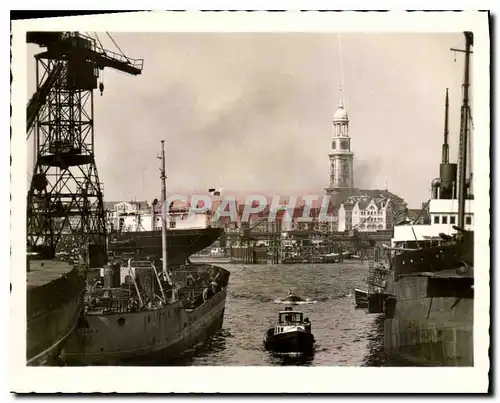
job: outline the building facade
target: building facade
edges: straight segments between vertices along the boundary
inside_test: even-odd
[[[355,229],[359,231],[370,232],[391,230],[393,227],[393,203],[390,197],[381,194],[378,198],[365,195],[350,197],[345,203],[341,204],[338,214],[338,230],[343,231]]]

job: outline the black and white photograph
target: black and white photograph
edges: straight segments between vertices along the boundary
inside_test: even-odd
[[[490,47],[488,12],[301,12],[160,12],[150,11],[12,20],[11,252],[10,347],[11,390],[18,392],[196,392],[200,393],[475,392],[488,389],[490,306]]]

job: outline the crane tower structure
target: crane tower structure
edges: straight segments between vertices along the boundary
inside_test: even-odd
[[[105,49],[93,38],[77,32],[27,32],[27,41],[47,49],[36,55],[36,92],[27,104],[27,126],[28,138],[33,134],[36,159],[27,199],[27,251],[36,252],[46,258],[53,258],[60,243],[66,234],[76,238],[84,262],[91,267],[98,267],[106,262],[106,229],[102,190],[95,159],[94,126],[93,108],[94,104],[94,89],[98,88],[99,71],[107,67],[134,75],[142,74],[143,59],[131,59],[125,56]],[[102,94],[103,86],[100,82],[99,87]]]

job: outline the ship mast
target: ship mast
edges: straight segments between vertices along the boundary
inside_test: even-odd
[[[165,161],[164,140],[161,141],[162,146],[161,157],[160,155],[161,163],[161,169],[160,167],[162,185],[161,188],[161,192],[162,210],[161,214],[162,226],[162,268],[164,273],[167,274],[168,273],[167,268],[167,223],[166,216],[168,213],[168,206],[166,206],[166,199],[167,201],[166,192],[166,178]]]
[[[442,147],[442,163],[444,164],[448,164],[449,162],[449,151],[448,138],[449,132],[448,127],[449,107],[449,103],[448,88],[446,88],[445,105],[445,116],[444,137],[444,141]]]
[[[161,176],[160,176],[162,183],[161,192],[162,210],[161,208],[162,231],[162,271],[168,282],[172,287],[172,303],[175,299],[175,288],[173,283],[168,273],[168,267],[167,263],[168,259],[167,252],[167,220],[166,218],[169,210],[169,206],[167,206],[166,185],[166,174],[165,161],[164,140],[161,141],[162,147],[161,156],[159,157],[161,160],[161,169],[160,167]]]
[[[470,111],[468,103],[469,101],[470,61],[471,47],[473,44],[473,32],[464,32],[466,43],[465,54],[464,80],[463,87],[463,101],[461,109],[461,127],[459,145],[459,154],[458,158],[459,167],[458,200],[459,204],[458,215],[458,227],[462,229],[464,228],[465,207],[465,201],[467,190],[466,175],[467,153],[467,149],[469,130]],[[460,51],[456,49],[451,50]]]

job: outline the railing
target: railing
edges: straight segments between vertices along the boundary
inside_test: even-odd
[[[138,303],[131,302],[129,299],[120,299],[116,300],[99,300],[95,302],[87,302],[85,309],[85,314],[90,315],[107,315],[123,313],[129,313],[145,311],[159,307],[160,305],[153,304],[149,306],[147,305],[140,307]],[[206,288],[194,287],[192,288],[184,288],[179,290],[179,299],[180,299],[191,304],[191,308],[195,308],[203,303],[202,292]]]
[[[88,302],[85,308],[86,314],[90,315],[95,314],[95,315],[123,313],[135,312],[139,312],[141,310],[139,306],[132,303],[127,299],[121,299],[117,300],[99,300],[95,302]]]

